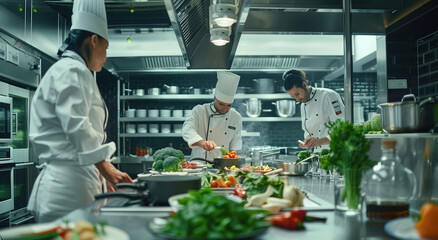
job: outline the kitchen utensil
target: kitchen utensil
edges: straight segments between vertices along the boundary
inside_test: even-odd
[[[147,116],[147,110],[145,109],[137,109],[136,112],[136,117],[141,117],[143,118]]]
[[[134,118],[135,116],[136,109],[129,109],[125,111],[125,116],[129,118]]]
[[[147,124],[137,124],[137,132],[140,133],[147,133]]]
[[[161,89],[159,88],[151,88],[149,89],[148,90],[148,95],[160,95],[161,91]]]
[[[269,175],[279,173],[283,171],[283,168],[278,168],[280,169],[276,169],[266,173],[263,174],[265,175]]]
[[[281,175],[303,175],[309,171],[309,168],[310,164],[306,162],[301,164],[296,164],[293,162],[289,162],[287,163],[283,163],[283,166],[284,172],[281,173]]]
[[[202,158],[193,158],[188,161],[197,160],[199,160],[207,162],[211,164],[213,164],[213,168],[219,169],[221,173],[222,172],[223,172],[225,167],[230,168],[234,165],[234,166],[239,167],[242,162],[244,163],[245,159],[243,158],[214,158],[213,160],[209,160]]]
[[[179,87],[177,86],[171,86],[164,84],[164,88],[165,87],[168,94],[179,94]]]
[[[144,89],[135,89],[134,94],[138,96],[143,96],[144,94]]]
[[[312,154],[312,155],[302,160],[297,163],[298,162],[294,162],[294,164],[298,165],[303,163],[304,162],[305,162],[312,159],[313,158],[318,157],[316,155]]]
[[[160,116],[163,117],[171,117],[171,110],[167,109],[160,109]]]
[[[159,133],[159,125],[154,123],[150,124],[149,125],[149,132],[152,133]]]
[[[161,110],[157,109],[149,109],[148,112],[149,117],[159,117],[159,111]]]
[[[246,103],[243,104],[246,105],[246,113],[248,117],[256,117],[260,116],[262,108],[261,107],[261,100],[260,100],[257,98],[249,98]]]
[[[130,134],[132,134],[136,133],[136,125],[134,124],[127,124],[126,132]]]
[[[403,97],[401,102],[397,102],[380,104],[378,106],[381,110],[381,122],[382,128],[385,132],[392,133],[424,132],[430,131],[434,126],[434,110],[435,98],[429,97],[418,104],[416,97],[412,94],[408,94]],[[409,101],[406,99],[413,99],[413,101]]]
[[[276,106],[276,108],[277,116],[282,117],[292,117],[295,113],[295,101],[291,100],[278,100],[278,101],[271,103]]]
[[[171,132],[170,125],[171,124],[161,124],[161,133],[169,133]]]
[[[133,199],[140,199],[144,204],[168,205],[168,199],[175,195],[186,193],[190,190],[199,190],[201,187],[201,178],[198,176],[177,176],[168,175],[164,176],[160,176],[138,177],[138,183],[133,184],[129,183],[121,183],[116,185],[116,189],[127,188],[135,189],[139,192],[113,192],[100,194],[95,196],[95,199],[99,199],[113,197],[123,197]]]

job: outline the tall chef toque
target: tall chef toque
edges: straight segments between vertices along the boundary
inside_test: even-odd
[[[73,8],[72,23],[71,30],[75,29],[84,30],[97,34],[102,37],[108,40],[107,20],[105,7],[104,0],[74,0]]]
[[[215,92],[214,94],[217,99],[225,103],[232,103],[239,83],[240,78],[241,77],[237,75],[230,72],[217,72],[217,76],[218,80],[216,85]]]

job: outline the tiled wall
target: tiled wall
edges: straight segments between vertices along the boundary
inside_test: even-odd
[[[438,31],[417,41],[418,66],[419,72],[418,83],[419,81],[419,97],[422,99],[434,96],[438,96]]]

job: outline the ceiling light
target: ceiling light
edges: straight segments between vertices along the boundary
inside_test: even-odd
[[[237,8],[235,5],[229,4],[213,4],[215,5],[210,5],[209,11],[210,13],[211,21],[222,27],[228,27],[237,22]]]
[[[210,30],[210,40],[214,45],[219,46],[223,46],[228,43],[230,42],[230,38],[231,32],[230,28],[219,27],[215,28],[211,27]]]

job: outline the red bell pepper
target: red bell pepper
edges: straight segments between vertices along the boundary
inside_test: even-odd
[[[234,195],[236,195],[242,198],[246,196],[247,194],[247,193],[242,187],[238,186],[237,185],[234,189]]]
[[[292,230],[300,230],[304,229],[304,224],[303,224],[305,216],[306,216],[306,211],[304,210],[291,210],[290,214],[286,212],[282,213],[279,213],[269,218],[269,222],[270,221],[275,225],[284,228]]]

